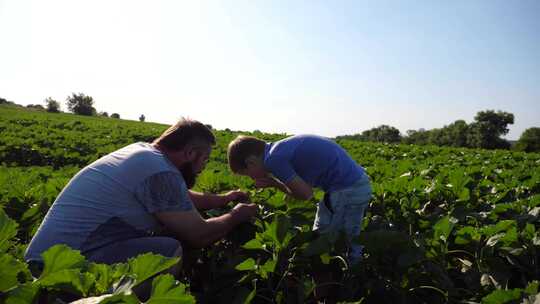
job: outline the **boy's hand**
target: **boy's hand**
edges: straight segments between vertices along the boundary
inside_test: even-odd
[[[248,202],[250,201],[249,194],[238,189],[239,190],[233,190],[228,192],[223,195],[224,199],[225,200],[224,205],[230,202],[234,201],[243,203]]]
[[[277,185],[276,181],[273,178],[269,177],[262,177],[264,178],[259,178],[255,180],[255,187],[260,188],[276,187]]]

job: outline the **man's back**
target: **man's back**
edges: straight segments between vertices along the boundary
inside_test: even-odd
[[[181,174],[166,158],[161,152],[146,143],[135,143],[105,156],[81,170],[68,184],[59,195],[51,207],[40,227],[27,249],[26,260],[41,260],[40,254],[48,248],[59,243],[65,244],[84,253],[118,241],[151,235],[161,227],[152,215],[152,206],[147,205],[140,196],[140,187],[149,176],[164,172],[170,175],[178,176],[179,184],[177,188],[181,188],[183,180]],[[183,186],[187,197],[187,189],[184,182]]]

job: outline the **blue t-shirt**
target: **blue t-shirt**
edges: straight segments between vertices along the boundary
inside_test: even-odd
[[[296,176],[298,176],[307,183],[314,187],[320,188],[327,192],[344,189],[351,186],[357,181],[363,178],[367,178],[364,169],[353,160],[342,147],[333,141],[324,137],[313,135],[295,135],[273,143],[268,143],[265,148],[264,161],[264,167],[283,183],[288,183]]]
[[[41,254],[54,244],[65,244],[76,250],[80,250],[83,254],[107,245],[129,239],[150,236],[160,232],[163,228],[153,214],[166,211],[188,211],[195,208],[188,195],[188,189],[180,172],[163,154],[148,143],[135,143],[105,156],[84,168],[69,182],[56,199],[30,243],[24,257],[28,260],[41,260]]]

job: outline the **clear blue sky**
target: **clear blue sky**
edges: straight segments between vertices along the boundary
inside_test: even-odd
[[[516,120],[507,138],[517,139],[524,129],[534,126],[540,127],[540,0],[509,1],[223,1],[54,1],[0,0],[0,97],[22,104],[41,103],[48,95],[59,100],[65,108],[65,98],[72,92],[83,92],[94,97],[98,111],[117,112],[124,118],[136,120],[141,113],[150,121],[171,123],[181,116],[189,116],[219,128],[294,133],[312,133],[330,136],[355,133],[383,124],[389,124],[402,130],[440,127],[461,118],[471,123],[476,112],[487,109],[502,110],[514,113]]]

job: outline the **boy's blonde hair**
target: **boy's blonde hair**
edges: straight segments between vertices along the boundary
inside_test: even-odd
[[[236,173],[247,168],[246,163],[247,158],[251,156],[261,157],[264,153],[266,142],[262,140],[252,136],[248,136],[240,135],[229,144],[227,152],[228,156],[228,160],[229,166],[232,172]]]

